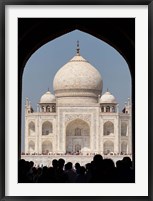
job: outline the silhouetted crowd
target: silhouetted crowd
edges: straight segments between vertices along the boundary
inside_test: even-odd
[[[99,154],[98,154],[93,157],[93,161],[92,161],[84,166],[81,166],[78,162],[74,165],[70,162],[65,163],[65,160],[61,158],[58,160],[54,159],[52,162],[52,166],[50,167],[45,166],[43,167],[35,167],[33,161],[28,162],[23,159],[20,159],[18,165],[18,182],[21,183],[134,183],[135,181],[135,171],[133,167],[132,169],[132,162],[130,158],[125,156],[122,160],[118,160],[116,163],[116,167],[113,160],[109,158],[103,159],[103,157]]]

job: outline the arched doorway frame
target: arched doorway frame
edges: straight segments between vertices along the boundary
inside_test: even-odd
[[[91,126],[88,121],[83,120],[85,119],[80,118],[76,118],[76,119],[71,120],[66,123],[65,128],[65,150],[67,150],[67,132],[68,126],[72,125],[70,124],[77,122],[75,121],[79,121],[86,124],[89,130],[89,136],[88,134],[89,138],[89,145],[88,149],[90,147],[91,149],[91,133],[90,135],[91,130],[90,126]],[[80,146],[80,144],[77,143],[73,145],[73,148],[77,147],[75,146],[79,146],[81,147],[79,148],[83,148]],[[75,136],[74,134],[74,137],[78,137],[79,139],[79,136]],[[78,126],[75,127],[78,128]],[[81,134],[80,138],[82,136]]]
[[[113,122],[109,120],[107,121],[103,124],[103,136],[107,136],[111,134],[115,135],[114,134],[114,122]],[[108,134],[106,133],[109,132]]]
[[[35,144],[34,140],[29,140],[28,145],[28,153],[30,153],[31,154],[35,152]],[[32,149],[32,150],[31,151],[31,149]]]
[[[90,34],[114,47],[124,58],[127,62],[131,73],[132,87],[132,142],[133,158],[134,160],[135,145],[134,147],[135,141],[135,137],[134,133],[135,129],[135,90],[134,92],[135,84],[135,20],[131,18],[124,19],[106,18],[61,18],[63,19],[57,18],[43,19],[35,18],[31,19],[29,18],[25,19],[21,17],[18,22],[18,37],[19,35],[18,42],[18,106],[19,104],[18,111],[18,115],[19,119],[18,126],[18,155],[20,159],[21,147],[21,115],[22,89],[22,77],[24,68],[26,63],[32,54],[43,45],[52,40],[63,35],[64,34],[77,29]],[[54,27],[54,29],[51,28]]]
[[[47,140],[43,140],[41,145],[42,153],[43,155],[44,151],[45,151],[47,155],[49,152],[52,152],[53,150],[53,145],[51,140],[45,139]],[[46,148],[47,146],[47,150]],[[46,150],[44,150],[44,149],[45,149]],[[48,152],[48,153],[47,153],[47,152]]]
[[[106,154],[107,153],[108,154],[112,152],[114,152],[114,141],[110,140],[106,140],[105,142],[104,140],[103,149],[103,153]],[[107,147],[107,151],[106,149]]]
[[[53,133],[53,126],[52,122],[51,122],[47,120],[43,122],[42,125],[41,132],[42,136],[48,135]],[[48,130],[48,133],[44,133],[47,131],[45,130]],[[48,129],[46,129],[46,128],[47,128]]]

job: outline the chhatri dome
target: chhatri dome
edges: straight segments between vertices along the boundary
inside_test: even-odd
[[[101,96],[100,101],[100,103],[117,103],[115,98],[108,90]]]
[[[92,66],[89,62],[80,55],[79,48],[79,44],[77,44],[77,54],[67,63],[61,68],[59,69],[54,78],[53,85],[54,90],[56,98],[65,97],[87,97],[92,99],[96,99],[102,92],[102,78],[100,74],[96,68]]]
[[[51,95],[51,92],[48,90],[45,94],[41,96],[40,101],[40,103],[50,103],[55,102],[55,97],[52,93]]]

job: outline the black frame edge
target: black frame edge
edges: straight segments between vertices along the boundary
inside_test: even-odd
[[[151,54],[153,46],[153,38],[151,37],[153,33],[153,25],[152,27],[153,19],[153,4],[152,0],[124,0],[124,4],[122,0],[95,0],[94,2],[90,1],[85,1],[83,0],[81,4],[80,1],[75,2],[65,1],[61,2],[61,0],[50,1],[44,0],[44,2],[41,0],[32,1],[26,0],[21,1],[19,0],[11,0],[9,1],[0,1],[0,59],[0,83],[1,81],[0,90],[0,133],[0,165],[1,163],[0,170],[0,200],[20,200],[24,201],[29,200],[53,200],[51,201],[58,200],[80,200],[96,200],[94,199],[101,200],[123,200],[123,197],[87,197],[89,196],[83,197],[54,197],[56,196],[50,197],[24,196],[20,197],[12,196],[5,196],[5,5],[44,5],[48,4],[53,5],[104,5],[142,5],[149,5],[149,23],[148,21],[149,29],[149,41],[148,46],[149,54],[149,58],[148,62],[149,66],[149,82],[148,80],[149,88],[149,95],[150,93],[149,102],[150,111],[149,116],[149,165],[149,175],[150,173],[149,182],[149,196],[137,197],[124,197],[125,201],[131,200],[137,201],[141,200],[145,201],[149,200],[153,200],[153,189],[152,185],[153,181],[152,168],[153,168],[152,161],[152,151],[151,145],[153,141],[153,137],[151,135],[152,127],[151,129],[152,121],[151,123],[152,117],[152,106],[151,108],[152,100],[152,92],[151,90],[152,86],[152,82],[151,78],[153,73],[151,67],[153,64],[153,59]]]
[[[0,165],[1,163],[0,170],[0,199],[3,200],[5,196],[5,7],[3,3],[1,3],[0,6],[0,45],[1,43],[0,48]]]
[[[152,134],[153,128],[152,120],[153,110],[153,104],[152,106],[153,100],[153,87],[152,89],[153,83],[153,79],[152,81],[153,73],[153,68],[152,70],[153,63],[153,59],[152,55],[153,49],[153,1],[149,4],[148,11],[148,171],[149,175],[148,180],[148,189],[149,199],[152,201],[153,199],[153,150],[152,146],[153,142],[153,138]]]
[[[0,0],[6,5],[147,5],[151,3],[153,1],[151,0],[118,0],[85,0],[52,0],[21,0]]]

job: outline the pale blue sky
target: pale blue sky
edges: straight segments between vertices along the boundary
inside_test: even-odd
[[[31,102],[33,109],[36,110],[37,103],[39,102],[41,96],[49,89],[53,94],[53,80],[56,72],[76,54],[76,48],[77,40],[79,40],[80,46],[80,54],[99,71],[102,77],[103,81],[103,89],[102,93],[104,93],[108,88],[111,93],[115,96],[117,101],[119,104],[120,111],[122,111],[124,104],[131,95],[131,78],[129,69],[127,64],[123,57],[116,50],[106,43],[86,33],[76,30],[62,36],[44,45],[35,52],[30,58],[26,64],[23,75],[22,86],[23,87],[22,94],[22,148],[21,148],[23,152],[24,148],[24,116],[25,100],[27,96]]]

